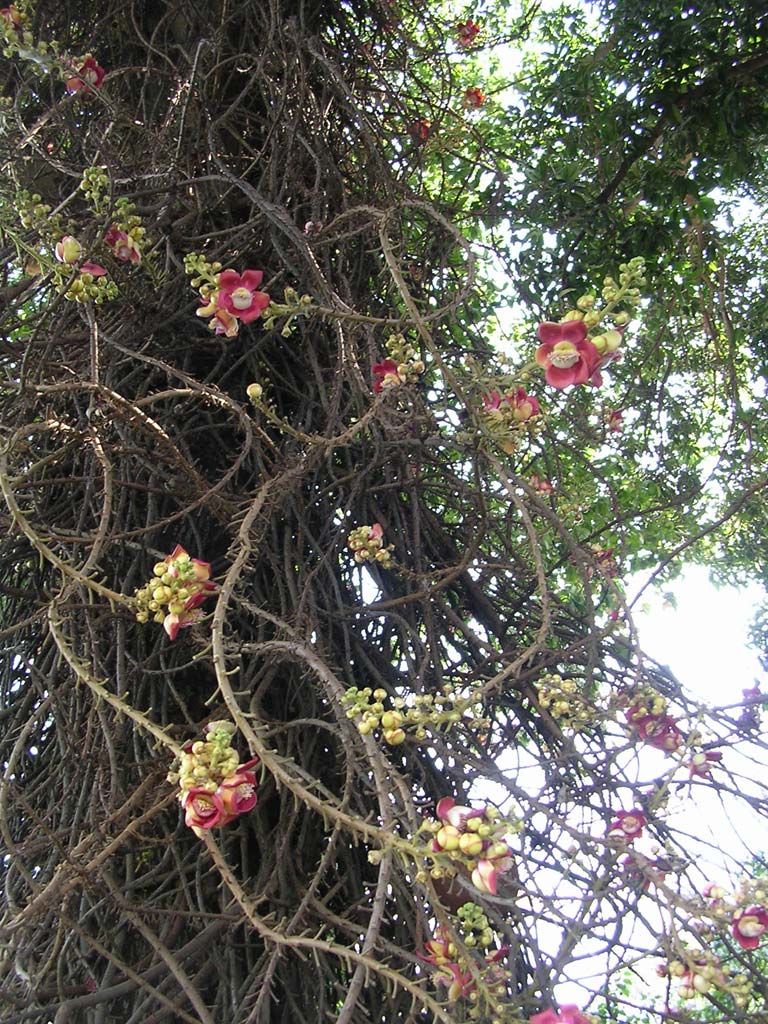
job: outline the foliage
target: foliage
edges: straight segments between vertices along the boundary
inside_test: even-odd
[[[736,219],[737,200],[765,206],[766,23],[751,3],[556,5],[355,3],[38,0],[2,9],[4,103],[0,106],[3,540],[1,550],[0,1006],[5,1024],[27,1021],[454,1022],[584,1021],[620,975],[660,960],[711,972],[710,1006],[738,1022],[766,1009],[759,969],[768,903],[759,870],[747,871],[750,827],[766,812],[760,688],[724,690],[722,708],[705,708],[641,650],[621,578],[635,570],[668,579],[686,557],[706,561],[722,579],[766,578],[765,223]],[[742,818],[729,848],[689,826],[689,811],[720,820],[723,805]],[[753,987],[741,1003],[709,957],[737,961]],[[562,981],[582,979],[580,1005],[555,1009]],[[625,988],[618,1019],[634,1019],[632,988]]]

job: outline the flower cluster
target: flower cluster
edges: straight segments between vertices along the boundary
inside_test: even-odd
[[[34,64],[39,72],[49,73],[53,69],[64,79],[66,91],[72,95],[79,92],[87,97],[101,87],[106,73],[90,52],[80,57],[62,54],[60,44],[55,40],[36,39],[30,25],[29,14],[12,4],[0,9],[0,35],[4,55],[10,57],[15,55]]]
[[[28,13],[17,8],[13,3],[0,9],[0,37],[3,43],[3,54],[9,58],[15,55],[33,62],[41,68],[47,68],[57,56],[60,47],[56,41],[49,43],[43,40],[36,40],[30,25],[30,19]]]
[[[7,7],[0,8],[0,18],[4,27],[6,32],[18,30],[22,27],[22,16],[15,6],[12,4]]]
[[[185,811],[185,823],[199,836],[203,830],[228,824],[240,815],[249,812],[257,802],[257,784],[254,772],[250,770],[258,763],[257,757],[241,765],[237,751],[230,744],[236,727],[228,721],[213,721],[205,728],[205,740],[187,743],[179,762],[167,775],[169,783],[179,785],[179,799]]]
[[[179,629],[189,627],[203,615],[200,605],[218,588],[210,579],[210,564],[191,557],[182,546],[177,544],[172,553],[161,562],[156,563],[153,569],[153,576],[144,587],[136,590],[134,597],[138,609],[136,615],[138,622],[147,623],[149,619],[162,624],[171,641],[176,638]]]
[[[386,690],[378,689],[350,687],[341,700],[349,706],[346,712],[348,719],[359,719],[358,728],[362,735],[368,735],[380,728],[385,742],[391,745],[398,745],[403,742],[409,732],[419,742],[427,737],[427,727],[434,729],[451,726],[461,721],[472,731],[486,731],[490,725],[489,720],[480,714],[482,706],[479,696],[471,690],[468,696],[459,696],[452,683],[446,683],[441,692],[434,696],[430,694],[417,694],[412,697],[412,703],[408,707],[404,698],[396,697],[389,702]]]
[[[684,739],[675,719],[667,714],[668,704],[665,698],[649,688],[644,688],[632,698],[633,702],[624,713],[629,727],[638,737],[649,745],[668,754],[675,752],[682,746]]]
[[[483,105],[486,99],[485,94],[477,87],[470,87],[465,90],[461,105],[467,109],[476,109]]]
[[[434,978],[435,983],[446,988],[446,998],[449,1003],[472,995],[477,989],[477,975],[490,998],[503,998],[506,994],[505,973],[495,966],[506,956],[509,946],[495,947],[495,937],[487,918],[474,903],[465,903],[457,912],[462,925],[460,939],[461,947],[477,947],[485,953],[482,961],[469,955],[447,936],[444,929],[439,926],[435,929],[433,937],[425,943],[425,954],[418,954],[421,960],[438,968]],[[471,961],[474,973],[470,968]]]
[[[505,452],[510,453],[514,452],[521,437],[537,425],[537,419],[540,415],[540,408],[537,399],[529,394],[521,387],[517,387],[513,391],[503,394],[493,390],[482,396],[483,404],[482,414],[489,432]]]
[[[141,261],[141,248],[146,232],[136,211],[135,204],[124,197],[116,200],[114,204],[113,222],[104,235],[104,242],[117,260],[137,264]],[[97,165],[86,167],[79,186],[94,213],[100,217],[105,217],[111,212],[112,200],[111,189],[109,177],[104,168]]]
[[[16,193],[14,203],[20,222],[24,228],[35,230],[53,245],[67,230],[65,221],[61,214],[53,211],[50,205],[43,202],[40,194],[20,190]]]
[[[54,279],[57,285],[64,290],[64,296],[67,300],[81,302],[92,300],[99,304],[107,300],[115,298],[117,294],[117,286],[107,278],[107,271],[99,264],[83,259],[84,252],[81,244],[74,235],[64,235],[54,246],[55,257],[63,267],[54,271]],[[69,279],[73,270],[77,270],[77,275],[70,283]]]
[[[631,842],[642,835],[643,829],[648,823],[644,813],[639,808],[634,808],[630,811],[619,811],[611,822],[608,832],[608,838],[619,840],[622,844]]]
[[[199,317],[210,318],[209,326],[216,334],[231,338],[238,334],[240,322],[249,323],[259,318],[270,303],[270,295],[259,290],[263,277],[263,271],[245,270],[242,275],[231,269],[223,270],[220,262],[210,263],[197,253],[190,253],[184,258],[185,270],[190,277],[192,286],[200,291],[201,305],[196,312]]]
[[[359,564],[370,562],[374,562],[385,568],[391,568],[393,563],[392,552],[395,546],[391,544],[384,547],[383,536],[383,527],[378,523],[361,526],[350,531],[347,540],[349,548],[353,551],[355,562]]]
[[[389,357],[371,367],[374,380],[373,389],[376,393],[406,384],[415,382],[425,369],[425,365],[419,356],[417,350],[400,334],[392,334],[385,344]]]
[[[564,679],[559,673],[548,673],[541,676],[537,682],[538,700],[539,706],[546,709],[561,727],[568,727],[578,731],[601,714],[598,708],[580,692],[577,682],[571,679]]]
[[[544,370],[547,383],[558,389],[589,383],[599,387],[602,382],[602,369],[620,356],[620,347],[624,330],[630,319],[628,309],[617,310],[619,304],[631,308],[639,302],[640,295],[639,286],[645,284],[643,259],[638,257],[620,265],[619,284],[611,276],[604,279],[602,294],[605,305],[596,309],[596,297],[591,294],[582,295],[576,302],[576,308],[568,311],[561,322],[543,321],[538,328],[540,344],[535,354],[535,360]],[[608,330],[600,329],[600,325],[609,317],[613,324]],[[590,337],[589,330],[595,331]]]
[[[458,46],[464,49],[471,47],[480,31],[480,25],[468,19],[467,21],[458,23],[455,29],[455,41]]]
[[[740,974],[731,979],[729,968],[721,964],[717,956],[708,951],[702,951],[694,957],[685,954],[684,959],[673,959],[667,964],[658,965],[656,974],[660,977],[671,977],[678,981],[677,995],[683,1000],[689,1000],[698,995],[706,995],[716,990],[730,995],[737,1006],[744,1007],[748,1001],[752,986],[746,974]]]
[[[512,831],[520,831],[520,825],[501,818],[497,809],[489,805],[474,809],[467,806],[458,805],[452,797],[443,797],[436,805],[437,820],[426,826],[435,834],[430,847],[432,854],[444,854],[456,865],[460,865],[469,872],[473,885],[481,892],[496,895],[499,876],[507,872],[513,867],[512,850],[502,837]],[[443,872],[437,867],[438,874],[439,878]]]

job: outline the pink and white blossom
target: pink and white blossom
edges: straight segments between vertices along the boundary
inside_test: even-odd
[[[538,333],[541,343],[535,354],[535,361],[545,369],[546,382],[558,389],[574,385],[584,384],[593,379],[598,372],[601,361],[601,356],[597,349],[587,337],[587,328],[582,320],[575,319],[557,323],[545,321],[539,324]]]
[[[740,946],[744,949],[757,949],[761,939],[768,929],[768,910],[761,906],[754,905],[737,911],[732,918],[732,934]]]
[[[618,811],[615,818],[611,823],[608,834],[611,837],[620,839],[629,842],[641,836],[644,828],[648,823],[643,811],[633,807],[632,811]]]
[[[268,294],[258,290],[263,280],[263,271],[247,270],[241,275],[231,269],[220,272],[218,279],[217,306],[245,323],[249,323],[258,318],[271,302]]]

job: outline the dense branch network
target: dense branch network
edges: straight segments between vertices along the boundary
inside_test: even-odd
[[[438,113],[450,146],[479,90],[463,106],[452,85],[456,59],[475,44],[474,22],[396,20],[393,5],[271,4],[28,4],[22,20],[7,19],[3,155],[2,432],[0,483],[4,498],[0,591],[2,656],[0,1004],[4,1021],[107,1021],[523,1021],[555,1004],[555,987],[588,955],[603,975],[585,983],[584,1006],[610,973],[655,953],[690,972],[712,933],[725,934],[734,963],[750,955],[736,924],[766,902],[759,888],[703,898],[706,873],[674,811],[700,793],[706,807],[738,798],[764,814],[765,786],[742,777],[758,751],[759,692],[719,712],[706,711],[639,650],[613,552],[580,527],[580,509],[546,479],[570,422],[589,413],[575,396],[541,418],[530,365],[520,377],[499,361],[475,324],[476,252],[456,226],[450,201],[421,188]],[[577,320],[540,330],[539,360],[556,395],[566,382],[585,392],[606,361]],[[431,125],[402,86],[416,59],[430,70]],[[179,812],[177,781],[212,789]],[[579,363],[551,360],[557,344],[577,345]],[[741,738],[745,752],[729,764],[728,747]]]

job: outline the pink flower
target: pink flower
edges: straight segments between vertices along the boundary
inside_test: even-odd
[[[477,109],[485,102],[486,96],[479,88],[475,87],[466,88],[462,101],[462,105],[468,109]]]
[[[263,279],[263,271],[246,270],[241,276],[234,270],[229,269],[221,272],[218,279],[217,306],[247,324],[258,318],[270,303],[270,295],[257,290]]]
[[[756,949],[762,937],[768,929],[768,912],[763,906],[751,906],[735,913],[732,920],[732,934],[740,946],[745,949]]]
[[[471,880],[474,886],[481,892],[497,895],[498,877],[511,865],[511,858],[506,858],[502,860],[491,860],[483,858],[478,861],[477,866],[471,873]]]
[[[522,387],[517,387],[513,393],[505,396],[506,401],[509,403],[512,411],[512,418],[518,422],[524,422],[540,414],[540,409],[538,401],[535,397],[528,395]]]
[[[487,807],[475,809],[468,806],[458,805],[452,797],[445,797],[440,799],[436,806],[436,814],[443,821],[462,832],[465,828],[467,821],[473,818],[480,818],[484,816]]]
[[[116,259],[126,262],[131,262],[137,265],[141,260],[141,253],[137,243],[128,233],[112,225],[105,234],[104,239],[105,243],[111,248]]]
[[[163,627],[171,640],[176,640],[179,630],[183,628],[188,628],[203,617],[202,610],[195,609],[190,611],[184,610],[176,612],[169,612],[165,617],[163,621]]]
[[[701,751],[694,753],[688,765],[689,773],[690,777],[711,778],[711,769],[713,765],[718,763],[722,760],[723,754],[719,751]]]
[[[68,92],[72,94],[81,90],[85,92],[90,93],[101,87],[105,74],[104,70],[91,55],[88,55],[73,77],[67,79],[65,85]]]
[[[244,770],[246,766],[240,766],[236,773],[222,781],[217,791],[224,811],[228,816],[232,817],[249,812],[257,804],[257,784],[255,772]]]
[[[709,907],[713,909],[717,909],[721,907],[727,894],[725,889],[715,883],[709,883],[702,889],[702,895],[706,900]]]
[[[536,363],[545,368],[545,376],[547,383],[558,389],[585,383],[597,375],[601,360],[599,352],[587,337],[587,328],[582,320],[569,320],[562,323],[545,322],[539,323],[538,334],[542,342],[535,354]]]
[[[585,1015],[574,1005],[567,1005],[561,1008],[560,1014],[556,1014],[554,1010],[550,1009],[534,1015],[530,1019],[530,1024],[591,1024],[590,1018]]]
[[[208,302],[202,299],[203,305],[196,310],[196,315],[202,317],[213,317],[207,326],[217,335],[224,335],[229,338],[235,337],[239,331],[239,320],[224,308],[218,306],[219,293],[215,292]]]
[[[522,387],[517,387],[514,392],[501,396],[498,391],[493,390],[482,396],[484,407],[483,412],[490,418],[496,420],[503,420],[506,416],[517,422],[524,422],[540,414],[540,408],[537,399],[527,394]]]
[[[618,811],[616,817],[611,823],[608,835],[627,841],[631,841],[641,836],[644,826],[647,825],[647,819],[641,810],[635,808],[631,811]]]
[[[221,799],[217,793],[211,793],[201,787],[194,787],[184,793],[181,803],[185,811],[185,822],[189,828],[209,829],[225,822],[226,815]]]
[[[398,386],[406,382],[406,377],[400,373],[397,363],[391,359],[386,359],[372,366],[372,373],[374,378],[373,389],[375,393],[379,393],[383,390],[387,390]]]
[[[480,25],[468,19],[466,22],[461,22],[456,25],[455,34],[455,40],[458,46],[462,48],[468,48],[472,46],[476,37],[480,31]]]

